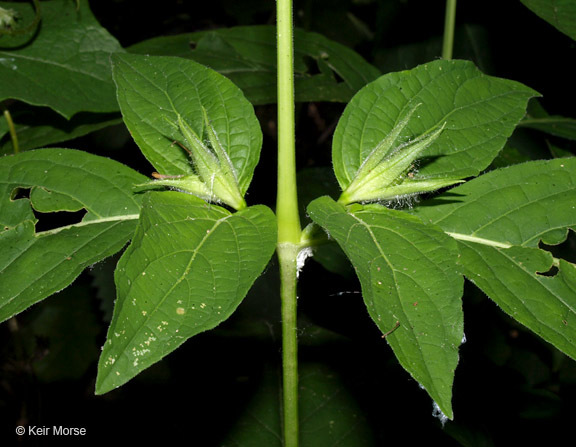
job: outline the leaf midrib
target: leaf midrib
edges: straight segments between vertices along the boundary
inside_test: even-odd
[[[56,67],[63,70],[74,73],[83,75],[96,80],[104,82],[108,82],[112,79],[108,79],[97,76],[95,72],[87,72],[82,70],[77,67],[70,65],[66,65],[52,60],[33,57],[28,56],[16,53],[10,53],[0,52],[0,54],[9,54],[11,58],[17,58],[39,64],[43,64]]]
[[[121,353],[126,353],[125,347],[130,345],[140,332],[141,328],[146,326],[146,323],[157,313],[159,308],[165,301],[171,293],[184,279],[189,272],[194,261],[200,249],[204,244],[213,234],[215,229],[228,219],[235,215],[231,214],[216,220],[212,226],[203,237],[192,252],[193,254],[184,271],[180,277],[164,295],[158,302],[156,306],[149,312],[147,314],[142,323],[137,330],[132,331],[132,336],[123,343],[122,346]],[[114,368],[110,368],[107,375],[99,382],[103,383],[112,372]],[[130,293],[131,286],[125,296],[128,297]]]
[[[126,215],[119,215],[96,219],[95,220],[81,221],[81,222],[60,227],[49,230],[38,232],[34,235],[37,237],[44,237],[56,234],[62,231],[74,228],[78,228],[90,225],[95,224],[110,222],[116,222],[132,220],[138,220],[140,216],[139,214],[130,214]]]
[[[365,227],[369,233],[381,256],[386,262],[393,273],[394,283],[398,300],[401,305],[400,307],[402,310],[406,321],[410,321],[410,319],[407,315],[402,304],[402,300],[400,300],[400,293],[397,286],[396,274],[397,270],[393,268],[389,260],[384,253],[379,243],[370,226],[365,222],[353,214],[347,213]],[[429,368],[419,344],[417,344],[420,355],[423,363],[426,367],[428,377],[433,383],[433,375]],[[411,243],[402,235],[389,228],[380,227],[388,231],[395,233],[397,237],[405,240],[406,242]],[[405,358],[409,357],[403,349],[401,343],[396,344],[403,351]],[[441,315],[441,311],[437,313]],[[353,229],[351,228],[349,232]]]
[[[513,213],[519,212],[524,208],[530,207],[536,203],[549,201],[555,197],[560,196],[571,190],[564,189],[555,193],[537,197],[531,200],[523,202],[520,206],[512,208],[484,223],[469,234],[454,232],[445,232],[457,239],[468,240],[472,240],[478,243],[503,248],[509,248],[512,246],[527,246],[532,241],[554,229],[566,228],[566,225],[550,226],[543,231],[534,234],[529,238],[518,244],[512,244],[508,242],[502,242],[475,236],[474,235],[485,229],[489,229],[491,225]],[[460,212],[468,206],[474,206],[486,196],[493,193],[494,189],[490,189],[475,196],[473,200],[467,202],[449,211],[439,219],[434,221],[434,224],[442,226],[440,223],[448,219],[454,214]],[[509,188],[515,188],[519,185],[510,185]],[[459,223],[462,220],[458,219]]]
[[[554,297],[570,311],[574,314],[576,314],[576,308],[570,305],[550,288],[547,283],[542,281],[537,277],[534,276],[535,274],[528,270],[522,265],[517,262],[504,251],[498,249],[498,247],[494,247],[500,255],[504,256],[508,261],[519,269],[531,279],[536,280],[538,284],[546,290],[550,295]],[[524,307],[525,311],[534,317],[533,312],[527,308],[523,300],[515,294],[507,287],[505,282],[499,281],[500,285],[507,290],[508,290],[510,294],[517,298],[519,303]],[[550,326],[546,325],[549,329],[554,331],[559,336],[566,339],[565,335]],[[474,249],[474,246],[466,243],[468,241],[463,241],[463,243],[479,255],[478,251]],[[499,278],[498,274],[494,272],[494,278]],[[489,262],[485,261],[486,265],[490,266]],[[472,280],[475,278],[469,278]]]
[[[28,285],[22,290],[17,294],[9,299],[4,305],[0,306],[0,309],[11,303],[16,298],[31,287],[33,285],[41,281],[45,276],[49,274],[62,264],[67,258],[62,258],[60,261],[52,265],[50,269],[43,273],[42,276],[38,277],[35,282]],[[113,229],[115,225],[105,227],[102,231],[95,235],[79,247],[78,247],[72,252],[68,253],[70,258],[79,251],[95,240],[99,238],[102,234],[106,233]],[[20,253],[17,257],[13,259],[9,265],[11,265],[15,262],[22,256],[23,256],[26,252],[33,244],[25,251]],[[75,224],[73,225],[57,229],[59,230],[67,229],[74,226],[79,224]],[[35,235],[40,235],[43,233],[38,233]],[[91,224],[95,221],[90,221]],[[121,223],[120,221],[115,223]],[[42,232],[47,234],[48,232]],[[1,273],[6,269],[3,269]]]

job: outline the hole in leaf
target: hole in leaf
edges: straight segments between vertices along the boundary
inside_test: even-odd
[[[336,71],[332,70],[333,76],[336,82],[336,83],[340,84],[341,83],[345,83],[345,81]]]
[[[36,232],[46,231],[69,225],[80,223],[86,213],[85,209],[73,212],[69,212],[63,211],[51,213],[42,213],[35,211],[33,212],[38,220],[36,224]]]
[[[193,41],[190,41],[189,44],[190,49],[193,51],[197,48],[197,42]]]
[[[576,263],[576,236],[573,231],[569,231],[566,233],[565,239],[556,245],[550,245],[543,242],[539,242],[539,248],[546,251],[550,252],[555,258],[559,259],[563,259],[567,261],[572,263]],[[562,239],[560,236],[558,240]]]
[[[12,192],[10,197],[12,201],[23,199],[29,199],[30,195],[30,189],[28,188],[15,188]]]
[[[327,78],[333,81],[337,84],[345,83],[345,81],[333,67],[328,62],[329,57],[327,56],[319,59],[315,60],[317,69],[317,73],[322,75]]]
[[[537,275],[542,276],[551,277],[555,276],[558,272],[558,268],[556,266],[552,266],[548,271],[544,272],[537,272]]]
[[[306,73],[311,76],[321,74],[321,72],[318,66],[317,60],[310,56],[306,55],[301,58],[306,66]]]

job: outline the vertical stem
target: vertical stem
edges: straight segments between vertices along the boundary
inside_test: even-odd
[[[283,375],[283,423],[284,447],[297,447],[299,442],[298,395],[297,321],[297,296],[296,291],[297,279],[296,258],[299,247],[293,244],[278,245],[278,254],[280,269],[282,312],[282,353]]]
[[[443,43],[442,58],[446,60],[451,60],[453,54],[454,34],[456,11],[456,6],[457,0],[447,0],[446,3],[445,21]]]
[[[276,211],[278,220],[279,242],[299,243],[301,231],[298,210],[296,183],[295,148],[294,96],[293,57],[292,0],[277,0],[277,34],[278,94],[278,190]]]
[[[15,127],[10,113],[8,109],[4,109],[3,114],[7,122],[12,143],[14,151],[15,154],[19,152],[19,146],[18,139]]]
[[[281,277],[282,323],[283,404],[284,447],[297,447],[299,434],[298,423],[298,376],[297,353],[297,298],[296,294],[297,274],[296,258],[300,247],[301,229],[298,208],[296,180],[294,103],[292,0],[277,0],[277,13],[278,119],[278,186],[276,211],[278,223],[278,244],[277,248]]]

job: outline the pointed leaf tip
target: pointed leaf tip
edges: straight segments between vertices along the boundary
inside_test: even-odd
[[[244,298],[255,280],[261,274],[272,255],[276,244],[276,225],[274,213],[265,206],[258,205],[233,213],[216,205],[208,206],[194,196],[169,192],[152,192],[146,195],[140,220],[132,243],[119,261],[115,276],[118,297],[108,335],[99,363],[96,393],[103,394],[121,385],[177,348],[189,338],[201,332],[214,328],[229,317]]]
[[[347,208],[327,197],[322,197],[309,204],[308,211],[311,218],[331,235],[341,247],[354,266],[362,286],[362,294],[370,316],[386,337],[400,363],[423,387],[449,418],[453,416],[451,405],[453,379],[458,360],[458,349],[463,338],[463,316],[461,298],[463,291],[463,278],[457,267],[458,252],[456,243],[439,228],[425,223],[403,212],[391,210],[378,205],[353,205]]]

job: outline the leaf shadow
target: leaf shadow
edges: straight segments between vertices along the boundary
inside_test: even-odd
[[[422,156],[417,159],[417,167],[420,169],[425,168],[430,165],[434,163],[441,158],[446,157],[446,155],[424,155],[426,156]]]
[[[427,198],[423,201],[418,203],[416,207],[432,207],[449,204],[460,203],[464,201],[464,197],[467,197],[463,194],[455,193],[450,191],[446,191],[439,196]],[[437,192],[430,194],[439,194]]]

